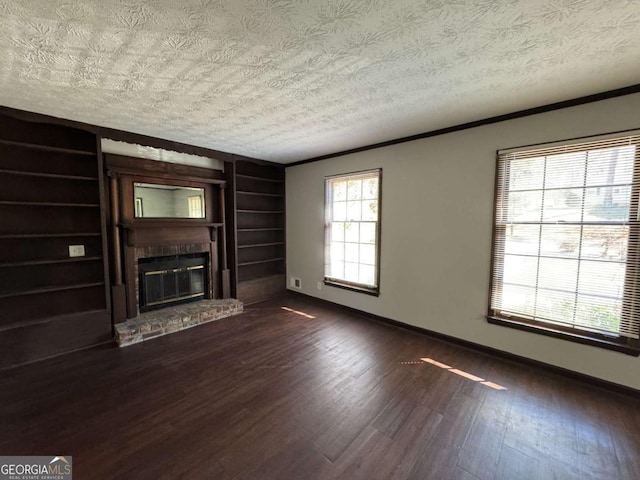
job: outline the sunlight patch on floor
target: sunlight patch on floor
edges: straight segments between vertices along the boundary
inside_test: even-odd
[[[284,306],[283,306],[280,308],[284,310],[310,319],[315,319],[316,317],[305,313],[300,311],[295,310],[291,308]]]
[[[421,362],[428,363],[441,368],[458,375],[496,390],[507,390],[507,388],[496,383],[489,381],[477,376],[459,369],[453,368],[450,366],[430,358],[420,358]],[[410,363],[416,363],[415,361]]]

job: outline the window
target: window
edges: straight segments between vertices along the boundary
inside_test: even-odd
[[[325,183],[326,194],[325,207],[326,220],[325,225],[325,284],[341,287],[376,295],[379,294],[379,270],[378,266],[380,229],[379,221],[381,169],[326,178]]]
[[[586,142],[498,152],[494,250],[489,321],[602,346],[637,355],[640,325],[638,317],[639,298],[638,277],[639,258],[638,197],[640,186],[640,135],[613,138],[609,137]]]

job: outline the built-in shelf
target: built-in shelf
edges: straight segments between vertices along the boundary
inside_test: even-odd
[[[85,232],[79,233],[72,232],[68,233],[60,233],[38,234],[0,234],[0,239],[8,239],[31,238],[52,238],[75,237],[100,237],[102,233],[98,232]]]
[[[0,200],[0,205],[21,206],[51,207],[71,207],[94,208],[98,208],[101,206],[99,204],[87,203],[70,203],[48,202],[38,202],[16,201],[8,201]]]
[[[87,283],[70,285],[40,288],[24,290],[13,292],[9,292],[0,294],[0,298],[5,298],[40,294],[72,290],[103,286],[105,285],[104,282],[95,282],[93,283]]]
[[[0,173],[5,174],[25,176],[29,176],[45,178],[64,179],[73,180],[88,181],[92,181],[97,182],[99,178],[87,176],[70,175],[49,173],[35,172],[23,171],[4,169],[0,169]]]
[[[73,313],[68,314],[56,317],[45,317],[47,318],[19,322],[19,327],[22,328],[34,326],[39,325],[44,325],[55,321],[61,318],[67,319],[76,317],[80,317],[93,314],[100,313],[104,311],[102,308],[97,310],[91,310]],[[16,327],[16,323],[8,323],[0,326],[0,332],[12,329]]]
[[[72,263],[103,260],[101,256],[95,256],[93,257],[77,257],[60,259],[50,260],[34,260],[11,262],[0,262],[0,268],[23,266],[43,265],[54,264]]]
[[[237,173],[236,176],[238,178],[242,178],[267,182],[274,183],[284,183],[284,179],[280,178],[269,178],[251,175]]]
[[[256,196],[271,197],[283,198],[285,194],[273,193],[255,192],[247,191],[243,191],[237,190],[236,192],[237,194],[246,195]]]
[[[237,212],[240,213],[248,213],[269,214],[283,214],[284,212],[285,211],[277,210],[256,210],[238,209]]]
[[[262,260],[246,262],[238,263],[238,266],[242,267],[243,266],[247,266],[261,264],[274,262],[283,261],[286,259],[283,257],[279,257],[277,258],[273,258]]]
[[[284,231],[284,227],[270,227],[266,228],[241,228],[236,231],[240,232],[249,232],[270,231]]]
[[[284,245],[284,242],[274,242],[270,243],[250,244],[242,245],[238,245],[239,250],[240,249],[251,248],[263,247],[274,246]]]
[[[237,290],[239,299],[254,302],[278,295],[285,291],[285,242],[284,238],[285,226],[285,177],[283,168],[279,166],[245,161],[236,161],[233,168],[236,223],[239,227],[236,231],[235,241]]]
[[[24,147],[26,148],[54,152],[74,154],[92,156],[96,156],[98,152],[93,152],[82,150],[72,149],[38,144],[1,139],[0,140],[0,144]]]

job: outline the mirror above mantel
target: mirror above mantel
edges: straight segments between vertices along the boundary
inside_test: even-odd
[[[205,218],[205,188],[149,183],[134,182],[134,218],[153,218],[200,219]]]

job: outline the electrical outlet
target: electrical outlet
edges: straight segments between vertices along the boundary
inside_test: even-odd
[[[300,278],[292,277],[290,279],[290,286],[293,288],[298,289],[302,289],[302,285],[301,280]]]
[[[317,288],[318,290],[322,290],[322,285],[323,283],[319,281],[318,283],[317,281]]]
[[[69,245],[69,257],[81,257],[85,256],[85,246],[83,245]]]

